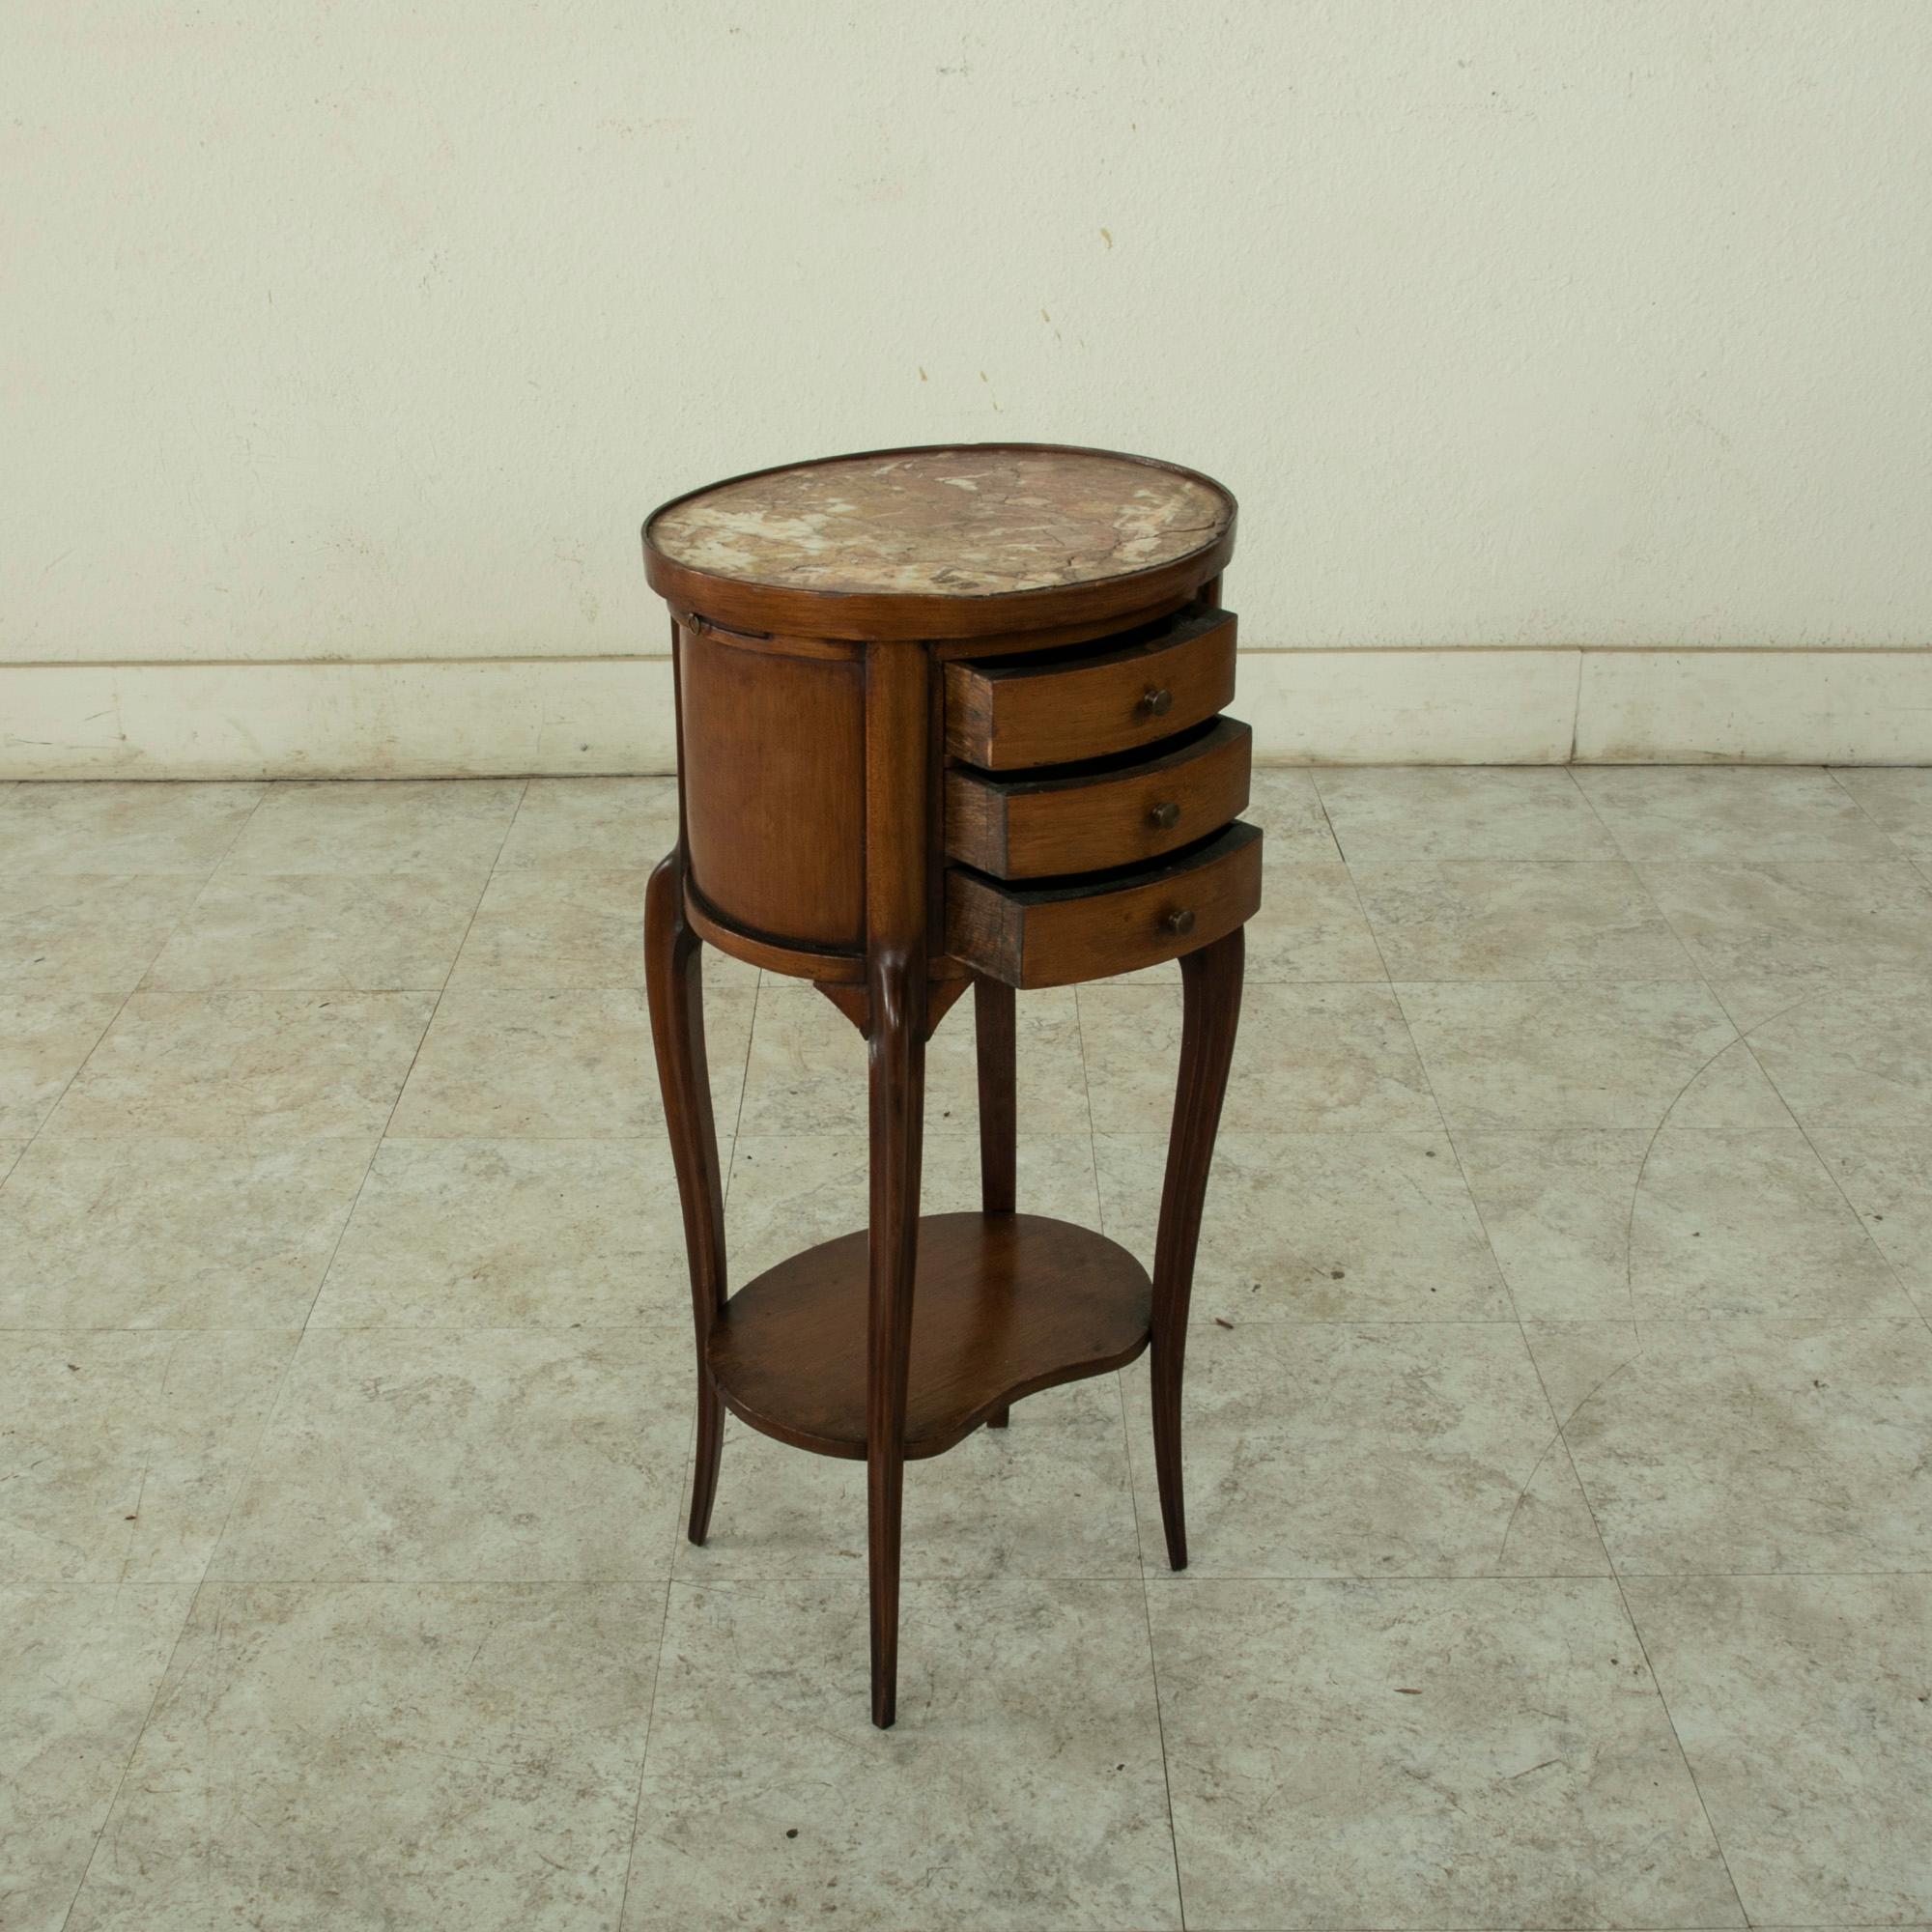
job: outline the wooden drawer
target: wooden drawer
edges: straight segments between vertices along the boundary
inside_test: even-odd
[[[1245,723],[1219,717],[1146,755],[1132,755],[1044,773],[1005,778],[955,765],[946,777],[946,846],[949,857],[1004,879],[1038,878],[1143,863],[1196,841],[1238,817],[1249,797],[1251,733]]]
[[[994,771],[1070,762],[1131,750],[1174,735],[1220,712],[1234,693],[1236,619],[1230,611],[1194,611],[1165,621],[1147,636],[1113,650],[1062,652],[982,663],[953,662],[946,667],[946,740],[948,753],[968,763]]]
[[[1040,886],[1009,885],[959,867],[949,871],[947,883],[947,945],[949,952],[991,978],[1021,988],[1055,986],[1127,972],[1177,957],[1223,936],[1247,921],[1260,901],[1262,833],[1252,825],[1237,821],[1213,838],[1156,864]]]

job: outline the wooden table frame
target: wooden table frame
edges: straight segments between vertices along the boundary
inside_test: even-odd
[[[645,544],[651,582],[670,603],[679,702],[679,842],[649,877],[644,926],[649,1012],[688,1247],[696,1347],[697,1426],[689,1539],[703,1544],[717,1494],[726,1407],[769,1435],[825,1454],[864,1456],[867,1471],[872,1721],[895,1722],[904,1468],[909,1456],[936,1453],[980,1426],[1007,1427],[1011,1402],[1043,1386],[1118,1368],[1151,1347],[1155,1463],[1167,1555],[1177,1571],[1188,1560],[1181,1477],[1181,1391],[1191,1283],[1208,1173],[1236,1033],[1242,989],[1243,933],[1240,925],[1179,956],[1184,1004],[1179,1074],[1151,1277],[1103,1237],[1017,1213],[1015,990],[946,952],[943,664],[955,657],[982,658],[1126,630],[1199,598],[1218,602],[1220,568],[1233,547],[1232,504],[1225,533],[1178,564],[1091,583],[973,599],[771,591],[685,569]],[[866,1037],[868,1062],[869,1214],[864,1252],[864,1430],[830,1384],[857,1336],[836,1334],[834,1272],[856,1266],[848,1242],[827,1244],[768,1272],[785,1292],[752,1295],[765,1340],[731,1354],[723,1187],[706,1057],[701,962],[705,943],[763,968],[807,979],[832,999]],[[686,740],[686,649],[728,625],[732,645],[849,662],[863,691],[863,940],[854,947],[790,941],[723,915],[693,876],[688,776],[728,750]],[[975,992],[981,1214],[920,1218],[925,1043],[969,983]],[[908,1407],[917,1276],[932,1295],[1028,1296],[1028,1319],[1039,1326],[1020,1374],[1011,1346],[965,1317],[944,1367],[944,1399],[922,1393],[920,1434],[909,1442]],[[1117,1317],[1056,1313],[1056,1296],[1077,1300],[1084,1285],[1116,1298]],[[767,1395],[781,1374],[794,1378],[782,1400]],[[815,721],[800,717],[801,743],[810,743]]]

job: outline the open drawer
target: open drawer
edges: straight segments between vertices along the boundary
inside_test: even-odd
[[[1260,902],[1262,832],[1238,821],[1204,841],[1153,864],[1032,885],[1005,882],[957,867],[947,877],[947,950],[973,969],[1016,987],[1037,989],[1125,973],[1179,956],[1223,936],[1247,921]]]

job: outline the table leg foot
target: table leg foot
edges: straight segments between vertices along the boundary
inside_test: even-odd
[[[701,1368],[697,1379],[697,1424],[691,1508],[688,1530],[689,1542],[700,1546],[705,1542],[717,1489],[722,1455],[725,1408],[713,1378]]]

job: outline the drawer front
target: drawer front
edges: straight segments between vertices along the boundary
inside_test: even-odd
[[[948,771],[946,782],[946,837],[948,857],[1004,879],[1041,878],[1148,862],[1199,840],[1236,819],[1248,802],[1251,755],[1250,727],[1235,719],[1218,718],[1146,756],[1119,759],[1070,772],[1003,778],[957,765]]]
[[[1019,988],[1050,987],[1128,972],[1177,957],[1223,936],[1250,919],[1260,902],[1262,833],[1239,821],[1206,842],[1151,866],[1047,886],[1011,885],[959,867],[949,871],[947,883],[947,950],[977,971]]]
[[[1230,612],[1214,610],[1188,613],[1161,624],[1152,635],[1113,650],[1071,652],[1028,660],[950,663],[945,669],[947,749],[955,758],[993,771],[1078,761],[1148,746],[1214,716],[1231,699],[1235,681],[1236,618]]]

